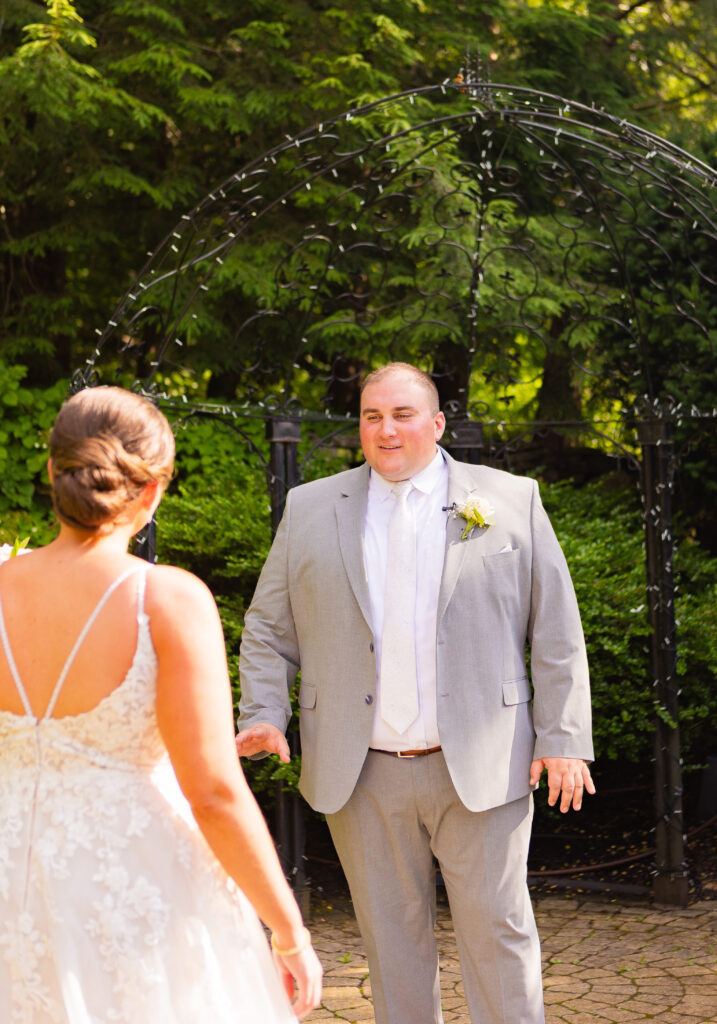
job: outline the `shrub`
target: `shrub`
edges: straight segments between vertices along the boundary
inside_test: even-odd
[[[656,709],[650,671],[650,631],[646,601],[646,574],[641,506],[635,488],[607,476],[578,490],[566,482],[541,486],[544,502],[565,552],[577,594],[589,656],[593,698],[593,722],[597,757],[647,762],[651,757]],[[717,559],[709,557],[689,535],[678,544],[675,558],[678,671],[681,681],[679,722],[683,757],[690,768],[705,760],[711,740],[711,725],[717,712],[717,691],[715,673],[717,654]]]
[[[0,500],[0,542],[12,542],[15,537],[30,537],[29,546],[34,547],[48,542],[56,532],[49,493],[49,483],[46,472],[48,454],[47,437],[57,412],[67,393],[67,380],[62,380],[45,389],[23,387],[26,371],[24,366],[8,365],[0,361]]]

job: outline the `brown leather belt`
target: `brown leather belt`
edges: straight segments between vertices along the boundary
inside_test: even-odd
[[[400,758],[412,758],[418,756],[422,756],[434,753],[439,751],[442,749],[440,745],[429,748],[404,751],[393,751],[383,750],[375,748],[370,748],[376,752]]]

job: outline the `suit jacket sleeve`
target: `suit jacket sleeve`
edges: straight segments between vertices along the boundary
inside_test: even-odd
[[[290,690],[296,677],[299,666],[299,651],[288,585],[288,540],[290,529],[291,494],[289,493],[284,514],[261,574],[250,606],[246,613],[240,648],[240,680],[241,692],[238,725],[240,730],[259,722],[270,723],[285,731],[291,718]]]
[[[592,759],[591,714],[587,658],[577,601],[565,558],[541,501],[537,486],[534,482],[531,512],[532,556],[531,597],[528,635],[531,651],[531,673],[534,691],[533,713],[536,736],[533,759],[553,756]]]

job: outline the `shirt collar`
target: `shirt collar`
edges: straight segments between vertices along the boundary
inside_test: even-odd
[[[413,487],[425,494],[431,493],[442,481],[446,471],[445,458],[441,449],[437,448],[435,458],[423,469],[410,479]],[[387,480],[371,468],[369,482],[369,491],[381,502],[387,499],[392,493],[393,482]]]

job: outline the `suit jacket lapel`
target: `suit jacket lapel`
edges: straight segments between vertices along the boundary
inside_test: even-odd
[[[341,553],[347,577],[352,588],[361,611],[369,627],[373,630],[370,600],[365,564],[363,544],[363,536],[368,492],[369,470],[368,464],[364,464],[357,472],[349,477],[335,503]]]
[[[467,542],[460,540],[466,524],[462,518],[453,516],[447,513],[448,517],[446,529],[446,545],[443,571],[439,593],[437,617],[437,626],[441,622],[454,590],[468,549]],[[464,501],[469,492],[476,489],[475,467],[471,467],[473,475],[469,476],[462,463],[456,461],[444,451],[449,471],[447,506]]]

